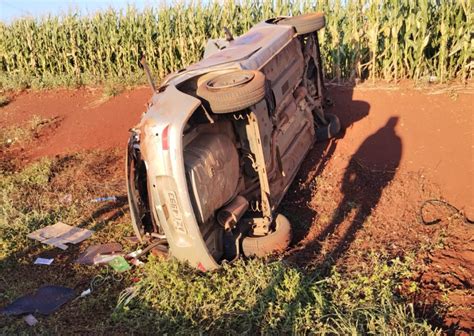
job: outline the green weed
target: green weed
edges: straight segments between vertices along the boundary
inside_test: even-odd
[[[336,267],[328,277],[324,277],[316,271],[308,272],[286,265],[281,261],[269,263],[259,260],[238,261],[232,266],[227,265],[217,272],[203,274],[174,261],[161,261],[151,258],[145,268],[144,277],[133,291],[129,291],[121,299],[114,317],[117,323],[146,330],[154,330],[159,333],[188,334],[208,333],[213,334],[231,333],[236,334],[325,334],[430,335],[439,335],[439,331],[434,330],[424,321],[415,316],[413,307],[396,294],[400,281],[410,275],[411,259],[403,262],[398,259],[386,261],[375,253],[360,270],[341,273]]]

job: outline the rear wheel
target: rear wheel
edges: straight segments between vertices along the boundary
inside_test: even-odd
[[[321,29],[325,26],[325,15],[321,12],[315,12],[317,13],[312,13],[291,17],[287,17],[277,21],[277,24],[285,25],[289,25],[294,27],[298,35],[302,35],[311,33],[317,31]]]
[[[249,257],[253,256],[260,257],[264,257],[276,252],[282,252],[287,248],[291,240],[291,225],[288,219],[281,214],[278,214],[275,220],[275,231],[272,232],[265,236],[259,237],[245,237],[242,242],[242,249],[245,256]]]
[[[238,70],[219,75],[211,79],[206,81],[199,86],[197,90],[197,95],[207,101],[214,113],[230,113],[239,111],[249,107],[257,103],[264,98],[265,92],[265,77],[263,73],[259,71],[247,70]]]
[[[341,128],[341,125],[338,117],[335,115],[331,113],[327,113],[326,112],[325,117],[328,122],[328,125],[316,128],[316,141],[318,142],[320,141],[324,141],[332,138],[336,136],[339,132]]]

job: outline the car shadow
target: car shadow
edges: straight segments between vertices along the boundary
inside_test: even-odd
[[[333,113],[340,119],[341,125],[341,130],[337,136],[329,140],[317,143],[312,148],[303,162],[296,177],[292,183],[286,196],[283,200],[280,206],[280,211],[287,216],[292,224],[293,234],[292,245],[295,246],[307,235],[314,221],[318,214],[309,204],[312,197],[312,186],[316,177],[322,174],[335,152],[340,140],[344,138],[346,134],[346,130],[350,128],[357,122],[369,115],[370,106],[367,102],[353,99],[353,86],[337,86],[328,89],[327,95],[332,102],[326,109],[326,113]]]

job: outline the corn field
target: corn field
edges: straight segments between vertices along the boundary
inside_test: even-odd
[[[17,20],[9,24],[0,23],[0,88],[39,87],[104,83],[113,79],[132,84],[144,80],[139,60],[144,54],[156,76],[162,78],[169,72],[183,68],[201,58],[207,38],[224,37],[223,27],[228,27],[236,36],[245,32],[256,22],[279,15],[293,15],[314,11],[324,11],[327,25],[319,34],[326,78],[338,80],[361,78],[394,81],[401,79],[423,80],[431,77],[440,82],[456,79],[464,82],[472,78],[473,67],[472,54],[474,49],[473,28],[473,0],[325,0],[316,2],[308,0],[242,0],[221,2],[176,3],[138,11],[132,7],[122,11],[109,10],[90,16],[82,16],[72,13],[61,17],[27,18]]]

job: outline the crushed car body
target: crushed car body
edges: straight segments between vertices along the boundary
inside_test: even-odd
[[[324,113],[324,89],[317,31],[324,26],[324,17],[320,12],[294,17],[279,17],[260,23],[241,36],[234,39],[229,33],[226,40],[211,40],[201,61],[167,77],[155,91],[141,120],[132,130],[127,149],[127,188],[134,230],[139,239],[156,239],[166,242],[172,256],[202,270],[216,269],[223,261],[231,261],[241,256],[264,256],[285,250],[291,241],[291,225],[287,219],[276,211],[307,153],[315,141],[333,137],[340,129],[339,121],[335,115]]]

